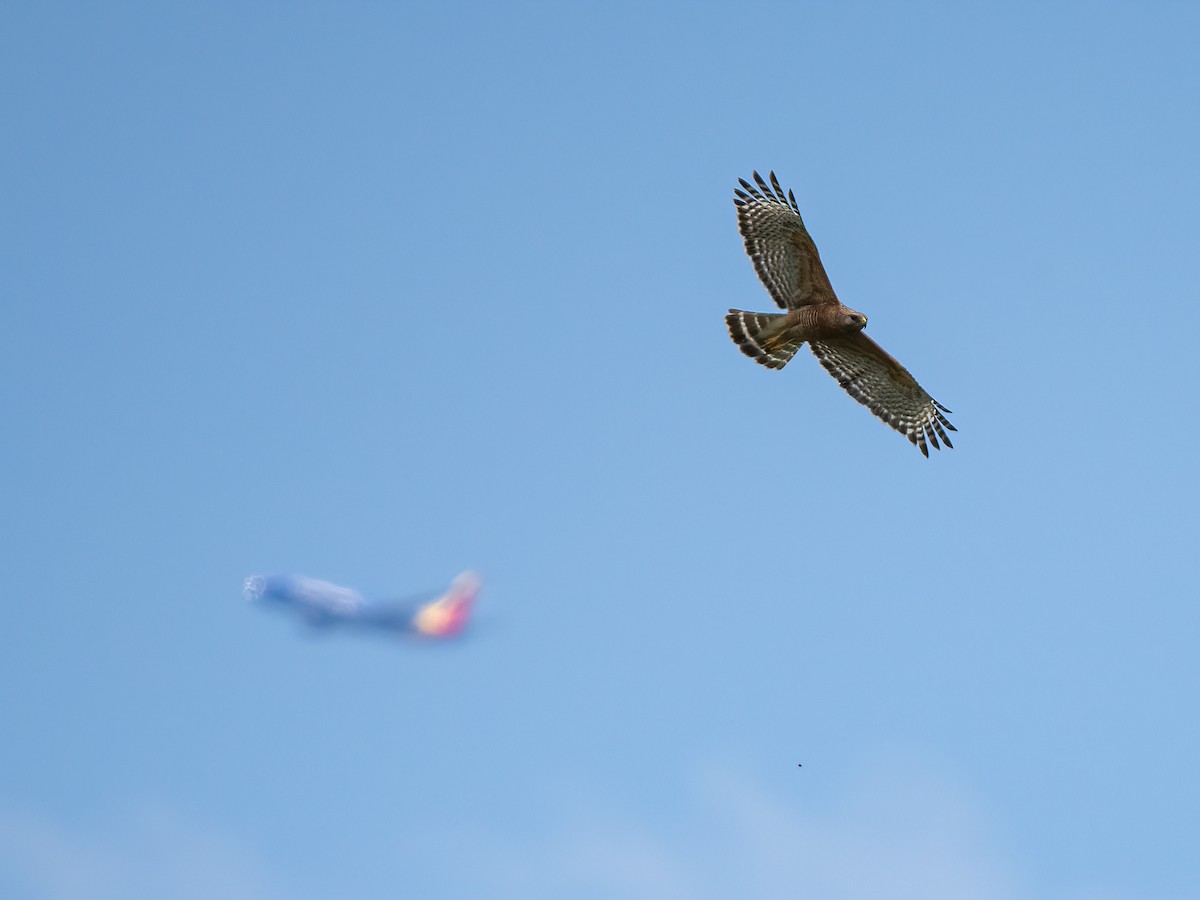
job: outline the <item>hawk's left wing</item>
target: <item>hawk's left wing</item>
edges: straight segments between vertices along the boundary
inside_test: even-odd
[[[938,438],[949,448],[953,446],[945,430],[957,431],[942,413],[950,411],[933,399],[906,369],[863,332],[859,331],[808,343],[823,366],[853,398],[869,408],[874,414],[891,427],[904,435],[928,457],[927,441],[940,450]]]

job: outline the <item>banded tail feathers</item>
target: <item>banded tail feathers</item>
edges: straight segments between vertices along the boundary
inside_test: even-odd
[[[773,313],[758,313],[731,308],[725,318],[731,338],[743,353],[762,365],[772,369],[782,369],[803,345],[804,341],[791,339],[784,334],[787,314]]]

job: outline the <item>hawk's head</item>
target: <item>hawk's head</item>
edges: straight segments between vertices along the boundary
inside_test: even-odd
[[[845,324],[848,330],[859,331],[863,329],[866,325],[868,320],[866,315],[847,308],[844,314],[845,318]]]

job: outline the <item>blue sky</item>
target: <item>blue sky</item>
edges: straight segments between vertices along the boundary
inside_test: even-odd
[[[8,638],[0,663],[6,738],[0,745],[0,894],[24,897],[673,897],[1178,898],[1198,896],[1196,586],[1195,250],[1200,230],[1198,11],[1185,4],[605,4],[37,4],[8,4],[0,30],[2,241],[0,498]],[[956,447],[927,460],[842,393],[806,352],[780,374],[753,365],[727,340],[725,308],[772,309],[741,247],[730,196],[755,167],[793,189],[841,299],[870,316],[869,332],[955,413]],[[240,580],[255,572],[301,572],[386,596],[436,589],[468,565],[486,576],[475,633],[454,647],[416,648],[351,635],[320,638],[245,605]]]

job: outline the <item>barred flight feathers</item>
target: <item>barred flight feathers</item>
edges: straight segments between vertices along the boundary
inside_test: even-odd
[[[827,339],[810,342],[810,348],[824,367],[850,395],[892,428],[904,435],[928,457],[928,443],[940,450],[939,439],[949,448],[954,448],[945,430],[957,431],[942,413],[950,411],[932,398],[903,366],[863,332],[858,331]]]
[[[745,190],[734,189],[738,223],[748,253],[762,282],[778,306],[784,309],[792,309],[809,304],[837,300],[819,257],[815,244],[806,230],[793,194],[784,195],[772,171],[770,187],[758,173],[753,172],[757,187],[740,178],[740,183]]]

